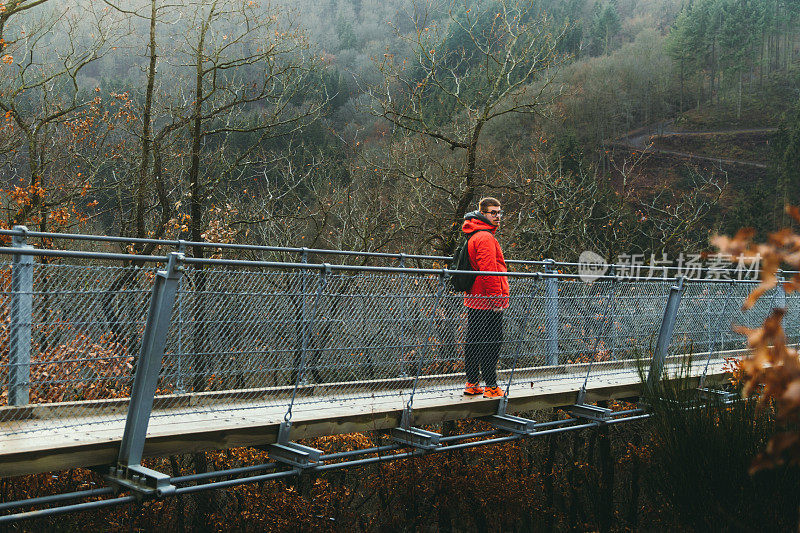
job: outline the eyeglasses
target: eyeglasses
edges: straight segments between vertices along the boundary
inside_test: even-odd
[[[498,217],[502,217],[503,213],[503,211],[501,210],[495,210],[493,211],[487,211],[485,212],[486,214]]]

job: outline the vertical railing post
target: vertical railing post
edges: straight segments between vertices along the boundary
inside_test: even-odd
[[[650,390],[654,390],[656,383],[660,380],[663,373],[664,366],[670,343],[672,338],[683,289],[684,279],[682,275],[676,278],[677,283],[671,286],[663,316],[653,357],[647,380],[647,386]]]
[[[726,292],[722,310],[721,310],[717,320],[716,328],[715,341],[712,347],[712,350],[725,351],[725,343],[724,336],[726,332],[732,332],[732,319],[729,315],[728,304],[733,300],[736,287],[736,280],[731,279]]]
[[[510,392],[521,351],[524,345],[526,332],[531,312],[536,295],[537,283],[540,279],[541,273],[535,273],[533,284],[527,296],[522,314],[522,319],[519,331],[519,338],[510,342],[515,346],[510,375],[503,395],[499,400],[496,414],[490,417],[489,421],[496,428],[516,434],[529,434],[535,431],[536,421],[507,414],[507,408]],[[514,305],[512,309],[519,306]]]
[[[136,370],[126,422],[117,463],[122,467],[129,467],[139,465],[141,461],[149,420],[152,409],[173,309],[175,303],[179,279],[183,270],[182,262],[183,254],[173,252],[169,254],[165,270],[158,271],[154,282],[146,325],[142,337],[141,347],[136,366]]]
[[[598,320],[598,324],[596,328],[594,342],[589,352],[590,356],[583,384],[578,392],[576,404],[584,405],[589,377],[595,361],[599,359],[599,353],[597,350],[600,340],[604,338],[605,326],[608,322],[613,296],[613,287],[607,294],[605,304],[603,311],[602,318]],[[613,284],[613,278],[611,282]]]
[[[176,393],[185,393],[185,387],[183,375],[183,361],[184,357],[183,348],[183,302],[184,298],[183,287],[183,276],[180,276],[178,280],[177,297],[178,314],[177,349],[177,364]],[[186,246],[185,241],[181,238],[178,245],[178,253],[185,254]]]
[[[794,325],[790,326],[791,323],[789,318],[787,318],[787,322],[790,324],[785,325],[785,328],[794,327],[792,335],[794,339],[795,344],[800,343],[800,312],[798,312],[798,305],[796,301],[798,297],[798,295],[796,291],[787,296],[787,313],[788,315],[789,304],[789,300],[795,300],[792,306],[794,313]]]
[[[276,443],[269,446],[269,452],[270,458],[294,467],[307,468],[312,467],[318,464],[322,454],[321,450],[300,444],[291,441],[292,415],[293,408],[299,388],[304,381],[304,376],[308,363],[308,356],[307,335],[306,328],[310,329],[314,324],[320,300],[323,298],[325,289],[332,270],[328,263],[324,263],[324,267],[319,273],[320,277],[315,297],[310,310],[310,320],[303,322],[303,343],[301,349],[301,355],[294,378],[294,383],[289,403],[283,421],[280,425]],[[307,256],[304,248],[303,256]],[[305,296],[305,283],[304,285],[304,298]]]
[[[608,322],[610,330],[608,351],[609,349],[609,356],[611,360],[615,360],[615,341],[616,337],[615,332],[615,298],[616,276],[615,265],[611,264],[609,271],[609,276],[611,276],[608,299],[609,297],[607,324]]]
[[[782,269],[778,269],[776,273],[777,283],[772,301],[772,307],[769,312],[771,314],[774,309],[783,309],[784,311],[788,311],[787,306],[787,294],[784,286],[785,278]],[[786,335],[785,329],[785,325],[787,322],[785,312],[781,319],[781,324],[784,329],[784,335]]]
[[[798,319],[800,319],[800,313],[798,313],[796,300],[798,292],[794,291],[790,294],[786,294],[785,288],[784,293],[786,300],[786,315],[784,318],[784,328],[787,339],[787,342],[792,343],[796,345],[800,339],[798,336]]]
[[[29,404],[32,331],[33,294],[33,255],[14,254],[12,262],[9,346],[9,389],[8,404],[14,406]],[[23,232],[12,237],[12,247],[24,249],[34,249],[31,245],[27,244],[26,237],[27,228],[23,226],[14,226],[14,230]]]
[[[406,281],[407,276],[406,272],[400,272],[400,293],[401,313],[399,325],[400,335],[399,357],[400,365],[399,378],[403,379],[408,377],[408,373],[406,372],[405,355],[406,344],[407,340],[406,336],[406,332],[408,317],[406,290]],[[399,257],[399,268],[405,268],[405,254],[401,253]]]
[[[714,307],[715,299],[713,293],[715,283],[710,283],[707,287],[706,325],[708,333],[707,338],[707,350],[710,354],[714,348],[715,336],[714,326],[716,321],[714,319],[715,314],[714,311]]]
[[[782,270],[778,270],[776,274],[777,278],[776,295],[773,304],[773,308],[778,308],[785,309],[787,304],[786,303],[786,293],[784,285],[785,281],[784,275]]]
[[[308,364],[308,346],[310,330],[313,326],[315,320],[319,302],[322,298],[328,281],[330,277],[331,267],[328,263],[324,263],[324,267],[319,273],[319,280],[315,298],[311,311],[310,319],[306,319],[304,310],[304,315],[301,350],[301,357],[296,372],[292,393],[288,407],[284,417],[284,421],[288,431],[291,425],[292,412],[299,387],[305,384],[305,375]]]
[[[302,273],[301,282],[302,297],[301,306],[301,350],[300,359],[305,358],[308,341],[307,295],[308,289],[308,270],[304,269]],[[308,251],[306,247],[302,247],[301,263],[308,264]],[[308,382],[303,375],[299,384],[307,386]]]
[[[427,342],[422,346],[421,353],[417,356],[414,380],[410,394],[400,420],[400,426],[391,430],[392,439],[406,446],[427,450],[439,447],[441,434],[413,427],[413,404],[418,385],[420,375],[424,367],[426,356],[433,351],[433,339],[436,332],[435,323],[441,300],[445,291],[446,281],[449,274],[447,270],[443,269],[439,277],[438,288],[429,323]]]
[[[559,311],[558,292],[558,278],[554,276],[547,276],[545,283],[545,322],[546,344],[546,365],[558,365],[559,318],[558,315]],[[552,259],[545,260],[545,273],[552,274],[556,273],[555,263]]]

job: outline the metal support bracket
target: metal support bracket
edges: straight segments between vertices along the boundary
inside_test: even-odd
[[[289,440],[289,436],[291,429],[291,421],[283,421],[280,426],[277,443],[269,445],[268,450],[269,457],[274,460],[297,468],[304,469],[312,468],[319,465],[321,462],[322,451],[318,449],[296,443]]]
[[[659,331],[655,349],[645,386],[652,391],[661,379],[668,351],[676,321],[684,286],[684,278],[678,275],[676,285],[671,286],[661,325]]]
[[[613,418],[613,412],[611,409],[597,406],[579,403],[581,404],[576,404],[569,408],[567,412],[573,417],[583,419],[600,422],[605,422]]]
[[[545,313],[546,365],[558,365],[559,343],[559,333],[560,329],[559,320],[559,281],[557,277],[549,276],[545,282]],[[555,262],[551,259],[545,260],[545,273],[552,274],[556,272]]]
[[[427,450],[433,449],[441,446],[440,442],[441,434],[417,428],[404,428],[400,427],[391,429],[391,437],[395,442],[415,448]]]
[[[704,399],[715,401],[718,401],[725,404],[731,403],[739,397],[738,393],[708,388],[701,387],[697,389],[698,397]]]
[[[536,421],[512,415],[508,415],[506,412],[508,401],[508,396],[503,396],[500,400],[497,414],[492,415],[488,418],[488,422],[496,428],[509,433],[527,435],[536,431]]]
[[[504,414],[502,415],[493,415],[489,417],[488,421],[496,428],[510,433],[527,435],[536,432],[536,421],[512,415]]]
[[[411,410],[406,408],[403,412],[400,427],[391,429],[391,436],[394,441],[404,445],[419,449],[428,450],[440,447],[441,434],[413,427],[411,424]]]
[[[179,280],[183,271],[182,261],[184,255],[170,252],[165,270],[157,271],[152,291],[146,325],[142,337],[140,353],[136,361],[136,368],[129,407],[117,462],[127,468],[138,468],[141,461],[160,371]]]
[[[116,467],[112,466],[107,475],[103,476],[106,481],[113,486],[127,490],[140,497],[153,497],[160,498],[172,495],[176,492],[176,487],[172,485],[170,476],[154,470],[138,465],[120,465]]]

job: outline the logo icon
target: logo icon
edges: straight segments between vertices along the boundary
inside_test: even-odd
[[[593,282],[606,273],[609,267],[605,259],[598,254],[592,251],[586,250],[581,253],[579,257],[578,273],[581,280],[585,282]]]

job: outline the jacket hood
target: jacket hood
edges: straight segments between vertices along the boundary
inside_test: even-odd
[[[463,225],[462,223],[462,232],[468,234],[480,230],[488,230],[494,233],[498,227],[494,225],[478,210],[465,214]]]

